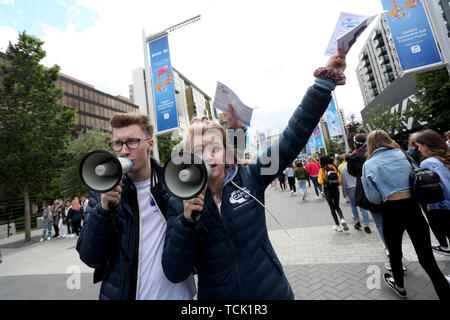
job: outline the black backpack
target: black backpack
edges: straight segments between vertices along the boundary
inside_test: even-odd
[[[325,184],[329,187],[334,187],[339,186],[339,181],[337,173],[333,170],[332,169],[328,171],[327,172],[326,178],[325,180]]]
[[[442,185],[438,174],[426,168],[420,168],[408,154],[405,154],[413,169],[410,174],[409,179],[410,184],[410,188],[412,195],[416,198],[419,203],[424,204],[429,204],[443,201],[445,198]]]

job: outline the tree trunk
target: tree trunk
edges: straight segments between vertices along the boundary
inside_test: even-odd
[[[28,185],[27,187],[26,185],[24,188],[24,195],[25,215],[25,242],[30,242],[31,240],[31,225],[30,208],[29,189]]]

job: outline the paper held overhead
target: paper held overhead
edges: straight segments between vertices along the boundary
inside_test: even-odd
[[[231,104],[233,108],[233,114],[235,118],[248,125],[250,125],[253,109],[243,104],[237,95],[233,91],[223,84],[217,81],[217,86],[213,106],[214,107],[224,112],[228,112],[228,105]]]
[[[331,38],[327,47],[325,54],[329,56],[337,52],[338,47],[344,51],[348,51],[351,46],[355,43],[357,39],[372,21],[375,19],[376,15],[372,16],[359,15],[355,14],[341,12]]]

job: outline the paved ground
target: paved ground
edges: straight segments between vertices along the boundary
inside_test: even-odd
[[[385,271],[384,264],[387,260],[380,237],[372,220],[370,226],[373,232],[369,234],[353,229],[350,206],[343,201],[341,206],[350,228],[348,232],[339,233],[332,230],[333,220],[325,200],[316,198],[313,189],[309,187],[310,200],[302,201],[300,196],[292,196],[289,191],[280,191],[269,187],[266,191],[266,204],[295,240],[291,239],[268,212],[267,223],[271,240],[292,286],[297,300],[395,300],[400,299],[382,282],[382,275]],[[22,299],[93,300],[98,299],[100,284],[92,284],[93,270],[83,264],[79,259],[75,249],[76,237],[68,239],[55,238],[50,241],[39,242],[41,230],[37,230],[32,233],[32,242],[25,245],[22,234],[0,240],[0,250],[3,256],[3,261],[0,265],[0,299]],[[429,278],[421,268],[407,234],[405,233],[403,246],[404,264],[408,270],[405,275],[405,283],[409,300],[436,300],[437,298]],[[450,274],[450,258],[435,253],[436,259],[444,274]],[[437,243],[433,235],[432,243]]]

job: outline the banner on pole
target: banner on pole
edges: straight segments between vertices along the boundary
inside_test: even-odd
[[[328,107],[325,113],[327,123],[329,131],[331,137],[342,135],[343,135],[340,120],[337,111],[336,105],[333,98],[332,98]]]
[[[167,131],[178,127],[178,117],[176,107],[176,103],[173,72],[170,59],[170,55],[168,43],[168,37],[165,36],[149,43],[150,60],[151,68],[151,72],[153,87],[152,87],[154,99],[155,113],[157,128],[157,132]]]
[[[415,69],[424,69],[428,66],[443,63],[426,13],[422,1],[418,0],[410,0],[400,4],[395,0],[381,0],[385,15],[398,56],[401,67],[404,72]]]
[[[315,147],[317,148],[317,152],[319,152],[319,149],[324,147],[324,144],[321,132],[319,126],[320,125],[317,125],[313,132],[314,142],[315,140]]]

